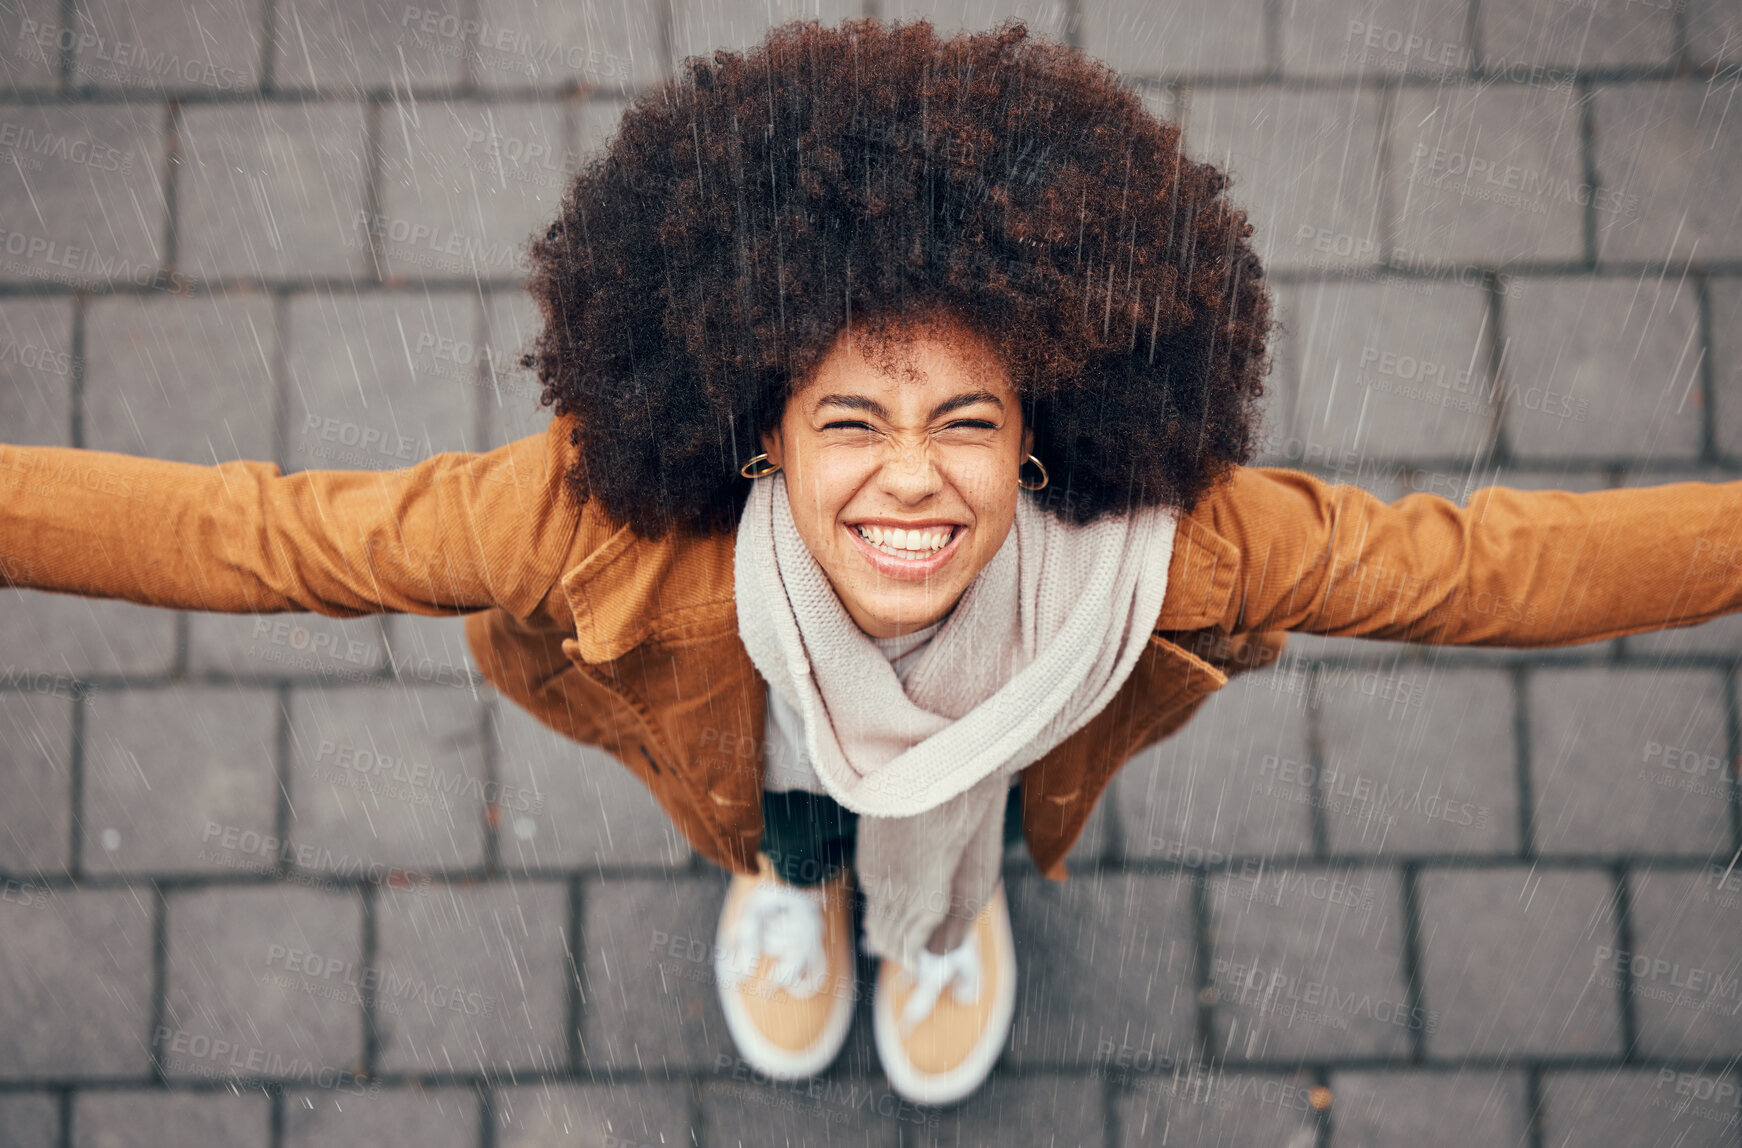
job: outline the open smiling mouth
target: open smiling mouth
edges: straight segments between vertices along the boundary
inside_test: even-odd
[[[880,573],[899,578],[924,577],[936,572],[951,559],[967,529],[961,523],[913,528],[897,528],[883,525],[859,523],[847,526],[849,533],[871,563]]]

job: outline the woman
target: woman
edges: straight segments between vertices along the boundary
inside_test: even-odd
[[[645,782],[697,851],[732,872],[715,953],[721,1002],[744,1057],[777,1079],[821,1072],[843,1045],[855,997],[851,898],[864,898],[863,945],[883,961],[873,991],[877,1047],[892,1084],[910,1100],[944,1104],[972,1093],[997,1059],[1013,1015],[1015,960],[998,870],[1004,843],[1018,837],[1052,878],[1114,772],[1133,752],[1176,731],[1230,675],[1273,662],[1288,630],[1440,643],[1547,647],[1700,622],[1742,607],[1742,587],[1727,559],[1742,542],[1742,483],[1690,483],[1580,495],[1483,489],[1464,508],[1422,493],[1393,504],[1292,471],[1252,468],[1270,305],[1243,214],[1226,202],[1221,173],[1180,156],[1178,128],[1153,119],[1111,70],[1013,26],[940,44],[928,24],[785,25],[745,56],[719,53],[635,102],[605,154],[581,172],[533,253],[532,286],[546,325],[529,357],[556,412],[549,431],[484,454],[444,453],[400,472],[280,472],[264,461],[204,467],[61,448],[0,447],[0,568],[14,584],[191,610],[464,613],[473,658],[501,691],[566,737],[607,747]]]

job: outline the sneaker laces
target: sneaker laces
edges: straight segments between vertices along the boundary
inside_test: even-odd
[[[796,1000],[814,996],[827,983],[828,959],[824,945],[823,892],[812,892],[774,880],[765,880],[748,895],[744,908],[730,932],[728,961],[722,975],[727,987],[732,989],[756,971],[763,955],[773,956],[777,962],[765,980],[766,992],[783,988]]]
[[[955,999],[961,1004],[972,1005],[978,1000],[982,987],[982,968],[976,931],[970,931],[963,943],[947,953],[939,955],[922,948],[919,953],[917,970],[904,970],[914,983],[914,990],[905,1003],[901,1017],[901,1033],[906,1035],[931,1014],[944,989],[949,986]]]

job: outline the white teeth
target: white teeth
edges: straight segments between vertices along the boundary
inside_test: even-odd
[[[927,557],[939,551],[951,540],[952,527],[928,531],[865,525],[857,528],[860,537],[876,549],[891,556],[911,560]]]

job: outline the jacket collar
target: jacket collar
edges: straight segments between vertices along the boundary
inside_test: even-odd
[[[576,641],[583,660],[594,664],[615,660],[649,640],[696,640],[736,631],[733,567],[734,533],[703,536],[674,534],[658,541],[642,538],[624,526],[561,577],[561,584],[576,624]],[[1239,555],[1237,548],[1197,517],[1188,515],[1179,520],[1164,603],[1154,629],[1168,631],[1201,629],[1224,622],[1235,585]]]

